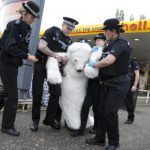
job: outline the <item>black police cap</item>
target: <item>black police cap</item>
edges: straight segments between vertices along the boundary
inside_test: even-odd
[[[106,38],[104,34],[102,33],[97,34],[94,38],[94,40],[101,39],[106,40]]]
[[[123,25],[119,23],[119,20],[115,18],[110,18],[112,19],[108,19],[104,21],[103,26],[101,29],[102,30],[107,30],[116,29],[120,29],[120,33],[121,31],[122,33],[126,30],[122,29],[122,27]]]
[[[70,27],[72,29],[74,29],[77,24],[78,26],[79,22],[74,19],[67,17],[63,17],[63,21],[64,19],[63,23],[64,23]]]
[[[28,1],[27,3],[22,3],[23,8],[33,16],[37,18],[41,17],[39,15],[40,8],[36,3],[32,1]]]

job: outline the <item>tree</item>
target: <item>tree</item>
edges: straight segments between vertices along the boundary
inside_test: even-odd
[[[140,15],[140,20],[145,20],[146,18],[147,17],[143,14]]]
[[[116,13],[115,16],[119,21],[123,21],[124,19],[124,15],[125,17],[124,12],[123,10],[116,9]]]
[[[119,9],[116,9],[116,13],[115,16],[118,20],[119,16]]]
[[[132,13],[130,16],[130,19],[128,20],[133,21],[134,19],[134,15]]]

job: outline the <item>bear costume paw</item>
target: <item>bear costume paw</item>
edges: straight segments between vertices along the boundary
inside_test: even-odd
[[[47,81],[52,84],[61,84],[62,82],[62,78],[59,68],[59,63],[58,63],[56,58],[52,57],[49,57],[47,61],[46,67],[47,71]]]

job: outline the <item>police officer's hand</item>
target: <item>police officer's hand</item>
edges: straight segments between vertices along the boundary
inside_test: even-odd
[[[132,92],[135,92],[137,90],[137,86],[135,85],[133,85],[131,89]]]
[[[27,58],[27,61],[33,62],[33,63],[38,61],[38,60],[34,55],[30,55],[30,53]]]
[[[63,59],[62,56],[57,55],[55,58],[56,58],[58,62],[62,62]]]
[[[62,62],[65,66],[68,62],[68,58],[67,57],[63,57]]]

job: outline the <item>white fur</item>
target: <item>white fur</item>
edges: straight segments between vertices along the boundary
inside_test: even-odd
[[[80,116],[82,105],[84,101],[84,98],[86,94],[87,84],[87,77],[85,77],[84,72],[84,67],[88,60],[90,56],[91,52],[91,47],[86,43],[81,43],[77,42],[75,43],[74,43],[68,48],[69,60],[66,66],[65,67],[65,71],[66,75],[63,79],[61,87],[62,91],[62,94],[60,98],[60,104],[62,111],[62,117],[67,124],[69,128],[74,129],[79,129],[81,123]],[[92,126],[94,122],[92,117],[89,116],[87,124],[87,128],[88,127]],[[82,72],[77,72],[80,71]]]
[[[89,78],[93,78],[92,79],[98,76],[99,71],[98,68],[95,68],[88,65],[88,63],[87,63],[84,69],[84,71],[85,75]],[[99,46],[98,50],[91,53],[90,60],[94,61],[95,62],[99,61],[100,57],[101,59],[102,53],[102,48],[100,47]]]
[[[59,64],[56,58],[52,57],[48,57],[47,64],[46,63],[47,75],[47,81],[52,84],[61,84],[62,82],[62,76],[59,70]],[[63,57],[67,57],[67,53],[57,53],[58,55]]]
[[[56,84],[61,84],[62,82],[62,78],[61,74],[59,70],[59,65],[56,58],[52,57],[49,57],[47,61],[46,67],[47,71],[47,80],[49,83]]]

